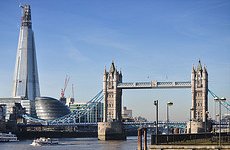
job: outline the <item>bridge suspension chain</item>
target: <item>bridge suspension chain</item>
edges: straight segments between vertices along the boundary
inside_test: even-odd
[[[222,102],[221,101],[221,105],[225,107],[226,109],[230,111],[230,104],[226,101]],[[220,97],[219,97],[213,92],[209,89],[208,88],[208,92],[213,96],[211,97],[220,99]]]
[[[97,104],[103,100],[103,98],[102,89],[100,92],[89,101],[83,106],[82,106],[80,110],[77,109],[75,110],[71,113],[56,119],[52,120],[45,120],[33,117],[28,114],[26,114],[22,115],[22,117],[29,121],[37,123],[41,123],[43,125],[50,125],[67,124],[76,124],[76,120],[81,117],[89,113],[93,108],[97,106]]]

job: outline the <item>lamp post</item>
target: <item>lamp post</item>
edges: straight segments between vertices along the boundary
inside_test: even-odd
[[[223,97],[221,98],[215,97],[214,100],[219,102],[219,146],[221,146],[221,101],[225,101],[227,99]]]
[[[230,118],[228,118],[228,136],[230,133]]]
[[[191,114],[194,109],[195,108],[191,108],[190,111],[190,121],[189,119],[190,123],[189,125],[190,125],[189,133],[191,134],[191,120],[192,122]]]
[[[172,106],[173,104],[173,102],[167,102],[167,110],[166,115],[167,129],[167,136],[169,133],[169,106]]]
[[[217,119],[219,118],[219,114],[217,114],[215,115],[216,119],[216,122],[215,133],[217,133],[218,126],[217,125],[217,121],[218,123]]]
[[[156,100],[155,99],[154,104],[156,107],[156,139],[155,143],[158,144],[158,100]]]
[[[228,104],[227,109],[228,107],[227,111],[228,121],[228,136],[230,132],[230,117],[229,114],[230,116],[229,111],[230,108]]]

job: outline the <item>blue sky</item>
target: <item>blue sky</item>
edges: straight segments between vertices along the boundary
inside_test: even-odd
[[[71,95],[71,84],[74,84],[75,90],[75,99],[79,102],[83,102],[87,101],[99,92],[102,88],[102,80],[104,67],[109,68],[113,59],[117,68],[122,70],[124,82],[157,80],[158,81],[190,81],[191,71],[193,64],[197,65],[199,59],[207,66],[209,77],[209,88],[220,97],[224,96],[229,100],[230,94],[230,1],[226,0],[195,0],[191,1],[173,0],[147,0],[143,1],[137,0],[120,0],[116,1],[108,0],[97,0],[99,1],[81,0],[42,0],[36,1],[28,0],[6,1],[1,1],[0,10],[0,48],[1,52],[0,67],[0,97],[7,97],[11,96],[12,84],[16,53],[20,24],[21,10],[17,5],[27,3],[31,5],[32,13],[32,27],[35,34],[35,38],[41,94],[44,96],[50,96],[55,98],[59,98],[61,89],[64,85],[64,79],[67,73],[70,77],[70,82],[66,92],[66,96]],[[158,99],[160,104],[160,119],[165,121],[166,101],[173,101],[174,105],[170,108],[170,112],[172,120],[188,120],[189,116],[189,109],[191,106],[191,89],[176,89],[172,90],[123,90],[123,105],[133,110],[134,116],[143,116],[151,120],[155,120],[153,100]],[[212,117],[214,114],[214,106],[213,99],[209,94],[209,110]]]

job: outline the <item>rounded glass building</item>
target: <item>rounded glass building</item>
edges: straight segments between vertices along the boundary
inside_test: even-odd
[[[58,100],[50,97],[36,97],[35,102],[35,107],[36,113],[38,118],[46,120],[51,120],[56,119],[70,113],[70,112],[69,108]]]

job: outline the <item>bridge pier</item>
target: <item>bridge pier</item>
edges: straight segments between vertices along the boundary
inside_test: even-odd
[[[125,130],[124,130],[122,122],[118,122],[118,121],[116,122],[99,122],[98,125],[98,140],[105,140],[103,141],[110,140],[126,140],[126,137]]]

